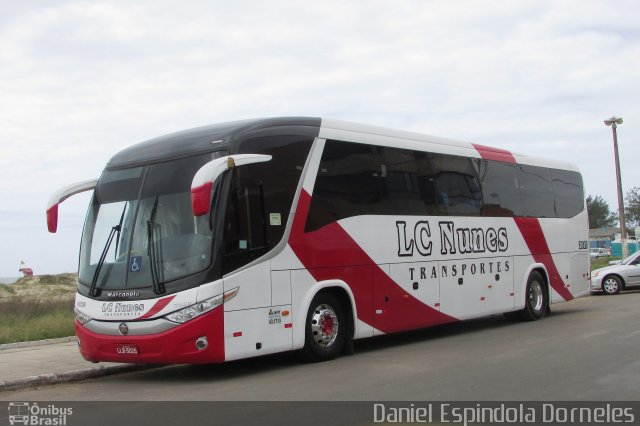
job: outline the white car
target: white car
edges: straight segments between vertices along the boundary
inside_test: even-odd
[[[593,248],[591,249],[590,250],[590,257],[592,258],[596,258],[610,256],[610,252],[607,249],[603,248]]]
[[[597,269],[591,272],[591,292],[602,291],[608,295],[618,294],[621,290],[636,286],[640,286],[640,252],[637,252],[616,264]]]

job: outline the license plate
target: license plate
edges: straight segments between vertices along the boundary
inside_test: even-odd
[[[116,350],[117,354],[122,355],[138,355],[139,351],[136,345],[130,344],[120,344],[116,346]]]

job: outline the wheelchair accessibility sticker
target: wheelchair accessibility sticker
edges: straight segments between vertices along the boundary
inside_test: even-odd
[[[131,258],[130,267],[130,271],[133,272],[138,272],[141,270],[142,264],[142,256],[135,256]]]

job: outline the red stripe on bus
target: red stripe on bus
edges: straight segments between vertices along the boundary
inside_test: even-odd
[[[492,160],[510,163],[516,164],[516,161],[513,155],[510,151],[502,149],[490,147],[478,144],[472,144],[474,148],[478,151],[483,159],[488,160]]]
[[[305,233],[304,229],[311,202],[311,197],[304,189],[301,193],[292,227],[289,244],[300,261],[316,281],[341,280],[347,284],[353,293],[357,306],[358,319],[386,333],[458,321],[454,317],[444,314],[409,295],[405,298],[406,291],[388,276],[338,223],[334,222],[312,232]],[[389,301],[402,301],[393,305],[385,305],[385,315],[374,316],[375,310],[381,308],[382,302],[374,300],[375,291],[388,297]],[[374,291],[374,283],[378,289]]]
[[[531,254],[535,261],[544,265],[548,273],[551,286],[560,296],[567,301],[573,299],[573,296],[566,287],[555,264],[552,257],[538,218],[531,218],[515,217],[514,220],[520,231],[528,247]]]
[[[175,295],[158,300],[147,313],[137,319],[144,319],[149,318],[156,314],[166,307],[175,297]]]

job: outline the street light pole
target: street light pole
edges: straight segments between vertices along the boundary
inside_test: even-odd
[[[612,126],[614,147],[614,151],[616,170],[618,200],[619,218],[621,234],[622,253],[623,259],[628,257],[628,250],[626,236],[624,212],[624,203],[621,180],[621,176],[618,147],[617,138],[617,125],[623,123],[623,118],[613,116],[604,121],[605,125]]]

